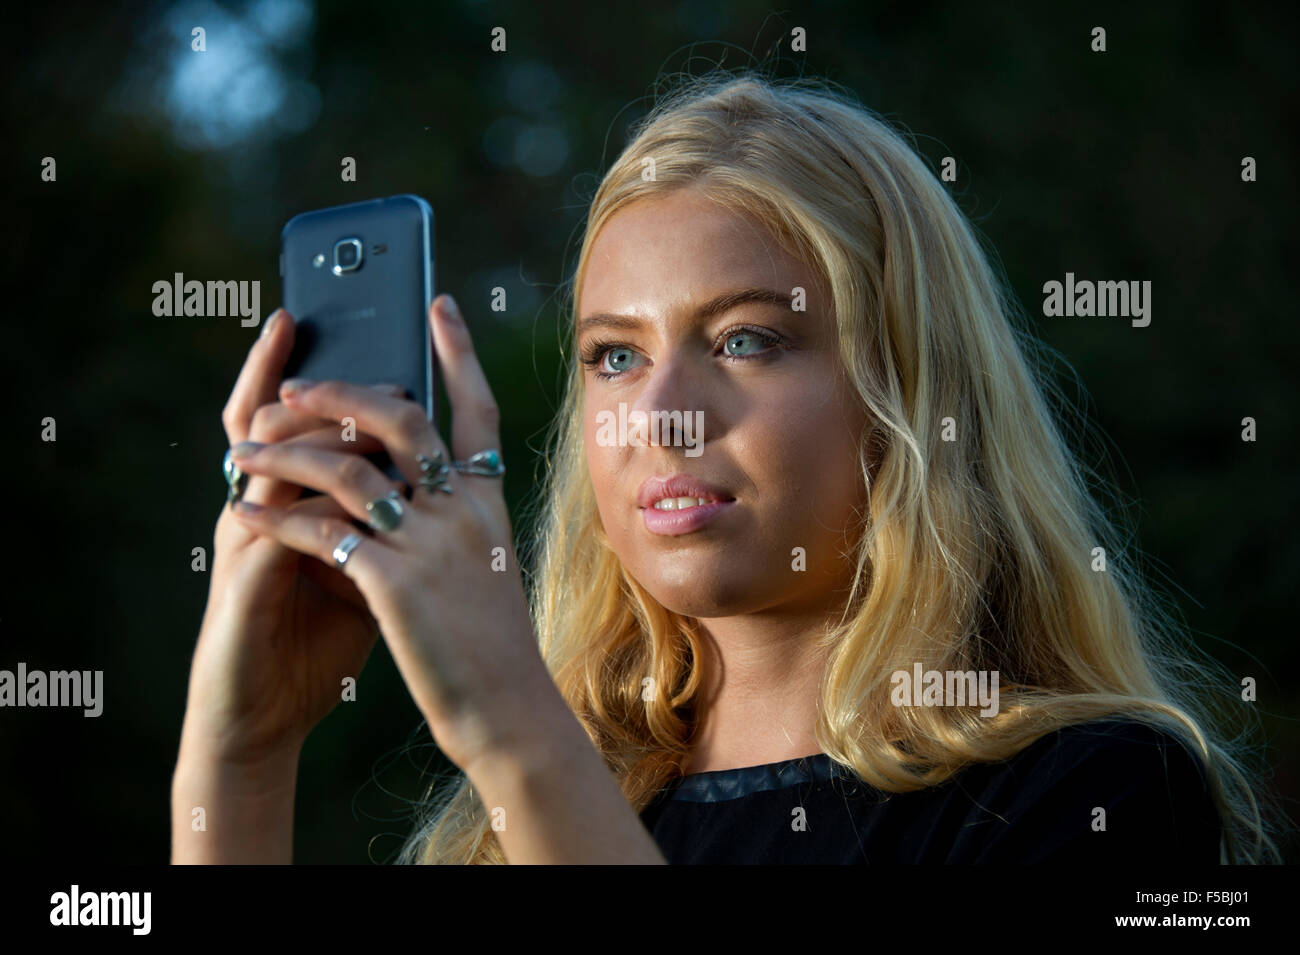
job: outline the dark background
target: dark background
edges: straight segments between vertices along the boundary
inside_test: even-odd
[[[283,222],[301,210],[405,192],[422,194],[435,206],[438,286],[460,300],[502,410],[506,492],[521,534],[543,432],[557,401],[559,288],[574,266],[586,202],[664,73],[766,62],[777,75],[829,76],[914,133],[931,164],[957,156],[959,202],[987,235],[1039,333],[1080,374],[1091,420],[1111,441],[1119,482],[1107,490],[1132,503],[1139,541],[1199,643],[1237,675],[1258,679],[1258,741],[1292,816],[1298,793],[1295,583],[1300,572],[1293,389],[1297,82],[1291,14],[1206,4],[1019,4],[833,2],[775,8],[760,2],[603,5],[569,3],[182,3],[7,7],[1,61],[7,69],[7,202],[5,412],[18,454],[4,477],[9,511],[0,668],[104,670],[105,714],[96,720],[65,709],[0,709],[0,810],[6,859],[162,863],[169,857],[169,788],[208,575],[191,571],[191,548],[208,547],[223,495],[221,410],[255,332],[234,318],[154,317],[152,283],[163,278],[260,280],[262,318],[279,304],[278,239]],[[359,681],[359,701],[338,707],[308,739],[299,773],[295,862],[384,862],[411,828],[402,815],[436,753],[382,641]],[[1043,319],[1041,285],[1072,270],[1079,279],[1151,279],[1154,320],[1142,330],[1121,319]],[[208,53],[190,52],[191,26],[206,27]],[[340,157],[357,158],[358,182],[340,182]],[[790,52],[792,27],[807,28],[808,53]],[[1107,28],[1108,53],[1090,52],[1090,30]],[[507,29],[507,53],[489,51],[492,27]],[[1241,182],[1242,156],[1258,160],[1258,182]],[[1243,416],[1258,420],[1258,442],[1239,440]],[[508,311],[489,311],[490,289],[507,289]],[[57,443],[39,440],[43,417],[57,419]],[[57,183],[39,179],[45,155],[57,159]]]

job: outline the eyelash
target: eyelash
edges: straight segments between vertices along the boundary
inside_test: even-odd
[[[770,347],[757,354],[741,356],[723,355],[726,360],[737,362],[751,361],[769,356],[773,347],[782,345],[784,339],[770,332],[749,326],[739,326],[728,329],[718,340],[723,342],[740,333],[748,333],[761,340]],[[589,342],[583,350],[580,360],[587,367],[598,368],[607,352],[618,348],[632,348],[624,343],[601,339],[597,339]],[[597,370],[593,373],[600,379],[611,379],[620,377],[627,372],[605,372]]]

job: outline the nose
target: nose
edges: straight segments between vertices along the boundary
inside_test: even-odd
[[[629,409],[630,413],[641,412],[648,426],[646,444],[662,446],[679,446],[683,444],[683,420],[701,410],[702,369],[694,367],[682,356],[664,352],[651,368]]]

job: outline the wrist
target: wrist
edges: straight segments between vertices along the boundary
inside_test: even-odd
[[[220,764],[250,775],[297,763],[306,738],[305,734],[292,731],[264,732],[233,726],[226,720],[208,715],[210,707],[200,707],[190,703],[182,723],[177,762],[191,764]]]
[[[218,787],[231,796],[253,797],[292,789],[297,773],[301,750],[301,742],[290,741],[271,749],[256,751],[236,749],[223,745],[217,737],[195,734],[183,730],[173,778],[173,790],[182,784],[207,788]]]
[[[172,842],[172,862],[184,864],[238,863],[243,864],[287,863],[292,861],[293,822],[298,761],[296,754],[258,762],[232,761],[210,753],[189,750],[178,760],[171,787]]]
[[[563,714],[553,711],[546,718],[538,715],[527,723],[529,731],[512,735],[512,745],[482,752],[477,760],[463,767],[483,807],[491,814],[502,851],[511,864],[569,864],[664,863],[663,855],[625,797],[619,781],[574,714],[564,705]]]
[[[593,755],[595,751],[589,737],[548,674],[544,671],[533,692],[513,694],[509,703],[462,721],[455,751],[446,754],[476,783],[486,774],[499,775],[506,771],[516,777],[530,777],[560,771],[576,759]]]
[[[220,781],[231,792],[254,794],[260,791],[283,788],[286,782],[296,780],[299,759],[296,752],[267,757],[256,761],[234,760],[209,752],[190,751],[183,751],[177,760],[173,778],[175,782],[201,781],[208,783]]]

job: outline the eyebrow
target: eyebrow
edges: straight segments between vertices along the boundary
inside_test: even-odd
[[[696,318],[706,319],[744,304],[764,304],[792,308],[793,300],[790,294],[764,288],[750,287],[725,292],[700,305],[695,311]],[[578,336],[593,328],[601,327],[619,330],[635,330],[644,324],[643,320],[635,316],[606,313],[597,313],[580,320],[577,327]]]

